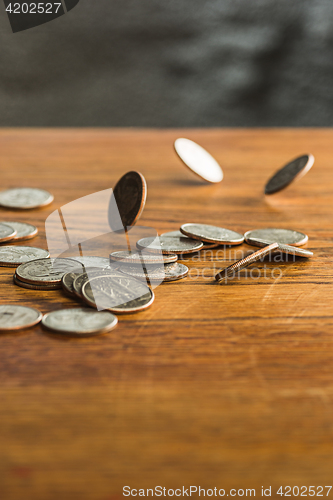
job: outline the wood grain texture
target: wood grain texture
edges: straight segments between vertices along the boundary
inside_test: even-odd
[[[333,292],[332,281],[333,195],[332,161],[333,131],[329,130],[106,130],[1,130],[0,137],[1,188],[32,186],[47,189],[56,196],[52,206],[24,213],[1,209],[0,219],[29,221],[39,227],[39,236],[26,244],[46,248],[44,221],[51,212],[77,198],[112,187],[127,170],[138,170],[147,178],[148,202],[139,224],[155,228],[159,232],[177,230],[182,223],[196,222],[220,225],[241,232],[256,228],[273,226],[297,229],[309,235],[308,247],[315,257],[291,262],[264,262],[254,267],[266,268],[266,276],[242,277],[226,285],[214,282],[214,274],[252,248],[245,244],[240,247],[207,251],[204,257],[191,256],[184,261],[191,269],[191,278],[157,287],[155,305],[140,314],[120,316],[118,327],[109,334],[89,339],[67,339],[46,333],[40,326],[17,333],[0,335],[0,500],[113,500],[122,498],[122,487],[149,488],[160,485],[170,488],[195,485],[205,488],[256,488],[259,497],[261,486],[272,486],[272,499],[280,485],[332,485],[333,393]],[[226,178],[218,185],[203,184],[187,170],[173,152],[173,140],[180,136],[188,137],[208,149],[222,165]],[[60,291],[38,292],[21,289],[12,283],[13,269],[0,268],[0,302],[30,304],[45,313],[62,307],[73,307],[76,303]],[[316,158],[315,166],[306,176],[283,192],[268,198],[263,195],[264,184],[271,174],[291,158],[310,151]]]

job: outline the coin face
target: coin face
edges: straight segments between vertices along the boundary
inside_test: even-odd
[[[51,291],[59,289],[61,287],[57,284],[40,284],[40,285],[28,283],[20,280],[15,273],[13,277],[14,284],[23,288],[32,290],[45,291]]]
[[[2,223],[10,226],[16,231],[16,235],[14,236],[13,241],[21,241],[28,240],[34,237],[38,234],[38,228],[30,224],[22,222],[10,221],[5,221]]]
[[[188,237],[198,240],[203,241],[210,243],[217,243],[227,245],[238,245],[244,242],[244,236],[241,234],[231,230],[210,225],[204,224],[200,224],[188,223],[182,225],[180,229],[181,232]]]
[[[40,322],[43,316],[40,311],[29,307],[7,304],[9,305],[0,305],[0,331],[8,331],[32,327]]]
[[[273,194],[287,187],[292,182],[301,178],[310,170],[314,163],[314,156],[310,154],[298,157],[293,160],[279,170],[270,178],[265,187],[265,194],[268,195]]]
[[[77,257],[69,257],[79,262],[86,268],[96,268],[105,269],[109,267],[109,259],[103,257],[95,256],[82,256]]]
[[[208,182],[215,183],[221,182],[223,178],[223,171],[218,163],[207,151],[196,143],[186,138],[178,138],[174,144],[175,151],[187,167],[200,177]]]
[[[45,259],[49,257],[49,252],[43,249],[38,248],[34,247],[22,246],[4,246],[0,248],[0,266],[5,267],[16,267],[23,263],[24,263],[38,259]]]
[[[16,231],[13,227],[9,226],[4,223],[0,223],[0,243],[10,240],[12,240],[16,235]]]
[[[154,293],[146,284],[132,277],[123,275],[122,277],[118,276],[103,276],[92,278],[82,286],[82,295],[85,301],[90,305],[99,309],[107,309],[113,312],[120,313],[132,313],[141,311],[149,307],[154,302]]]
[[[138,279],[151,282],[157,281],[160,282],[166,282],[178,280],[183,278],[187,276],[189,269],[185,265],[178,263],[174,263],[170,264],[157,266],[148,266],[143,268],[138,266],[123,266],[121,269],[123,273],[128,274]]]
[[[146,252],[150,252],[154,253],[162,251],[163,254],[173,253],[174,254],[183,254],[192,253],[200,250],[203,246],[202,242],[185,237],[177,237],[161,236],[159,237],[151,237],[140,239],[137,243],[137,248]]]
[[[18,279],[27,283],[39,285],[42,284],[57,285],[61,289],[61,280],[64,274],[71,272],[78,272],[79,270],[83,270],[83,265],[74,260],[61,258],[56,259],[40,259],[20,265],[16,270],[16,274]]]
[[[175,262],[177,261],[177,254],[166,254],[162,255],[145,252],[134,252],[122,251],[118,251],[110,254],[110,261],[115,262],[121,262],[125,264],[136,264],[140,265],[144,264],[148,265],[159,264],[165,264]]]
[[[110,229],[115,232],[134,225],[140,217],[145,205],[147,193],[147,185],[144,177],[140,172],[132,171],[125,174],[117,183],[113,190],[109,206],[109,211],[108,216]],[[123,227],[119,227],[119,216]],[[115,211],[116,206],[118,208],[119,214]]]
[[[41,189],[33,188],[15,188],[13,189],[9,189],[5,191],[0,192],[0,205],[5,207],[17,209],[31,209],[41,207],[48,205],[53,201],[54,197],[48,192]]]
[[[64,274],[61,280],[61,283],[62,287],[68,294],[73,295],[74,295],[73,283],[76,277],[80,275],[82,273],[71,272],[67,272],[69,273]]]
[[[249,231],[245,233],[245,241],[249,244],[256,246],[263,246],[259,243],[262,241],[269,243],[277,242],[278,243],[296,246],[304,245],[308,241],[308,237],[306,234],[296,231],[288,229],[268,228],[263,228],[265,229],[260,229]]]
[[[102,276],[124,276],[120,272],[115,269],[107,269],[103,270],[103,269],[92,268],[88,269],[86,267],[86,272],[81,273],[77,273],[77,274],[73,282],[73,291],[78,297],[82,298],[82,286],[92,278]]]
[[[175,231],[165,232],[167,233],[163,233],[159,236],[168,237],[184,237],[184,234],[180,232],[182,231],[176,230]]]
[[[310,251],[306,249],[280,243],[278,243],[278,247],[276,250],[286,254],[308,258],[313,256],[313,252]],[[264,247],[268,245],[270,243],[264,240],[256,239],[256,246]]]
[[[83,308],[79,308],[58,310],[49,313],[44,316],[42,322],[42,326],[54,332],[76,336],[92,336],[108,332],[115,328],[118,322],[117,318],[111,313],[107,311],[96,312],[88,308]]]

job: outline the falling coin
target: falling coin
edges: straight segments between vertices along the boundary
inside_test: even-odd
[[[207,151],[196,143],[186,138],[179,138],[174,142],[174,147],[176,152],[185,165],[201,178],[212,183],[217,183],[223,180],[223,171],[218,163]]]
[[[291,255],[303,257],[307,257],[308,258],[313,256],[313,252],[309,251],[309,250],[294,246],[287,245],[280,243],[278,243],[278,247],[275,251],[280,251],[283,253]],[[256,238],[256,246],[264,247],[270,244],[270,242]]]
[[[59,288],[61,288],[61,280],[64,274],[71,272],[78,272],[79,270],[83,270],[83,265],[74,260],[62,258],[58,258],[56,259],[40,259],[22,264],[16,269],[16,277],[21,281],[31,284],[43,286],[44,285],[55,285]]]
[[[189,223],[181,225],[180,231],[188,237],[205,242],[212,243],[216,243],[226,245],[238,245],[244,242],[244,236],[241,234],[231,230],[210,225],[204,224],[198,224]]]
[[[134,225],[140,217],[143,211],[145,205],[147,194],[147,185],[144,177],[140,172],[132,171],[125,174],[117,183],[113,190],[109,205],[109,211],[108,215],[109,225],[112,231],[117,231],[122,230]],[[120,216],[122,226],[120,225],[119,216]]]
[[[265,187],[265,194],[270,195],[282,190],[288,186],[295,180],[297,180],[304,176],[311,168],[313,165],[315,160],[313,155],[309,154],[310,155],[304,155],[296,158],[280,169],[270,178]]]
[[[42,207],[49,205],[54,199],[53,195],[46,191],[41,189],[33,188],[13,188],[0,192],[0,206],[17,209],[30,209]]]
[[[76,336],[89,336],[96,335],[108,332],[114,329],[118,322],[118,318],[108,311],[95,312],[88,308],[75,308],[73,309],[63,309],[51,312],[44,316],[42,322],[43,327],[58,333]]]
[[[188,267],[182,264],[178,263],[169,264],[160,266],[149,266],[141,268],[141,269],[137,266],[124,266],[120,269],[123,273],[128,274],[138,279],[139,279],[151,282],[157,281],[160,282],[168,282],[182,279],[182,278],[186,277],[189,271]]]
[[[7,225],[4,223],[0,223],[0,243],[7,242],[5,241],[11,240],[16,236],[17,232],[12,226]]]
[[[151,237],[140,239],[137,243],[137,249],[149,252],[162,252],[162,254],[174,253],[175,254],[184,254],[196,252],[203,248],[203,244],[202,242],[185,237],[169,237],[161,236],[159,237]]]
[[[252,230],[245,233],[245,239],[246,243],[256,246],[263,246],[259,243],[265,240],[268,244],[271,243],[276,242],[289,245],[296,246],[304,245],[308,241],[308,237],[306,234],[296,231],[288,229],[268,228],[263,229]]]
[[[21,329],[25,328],[29,328],[38,324],[41,320],[43,316],[41,312],[33,308],[23,306],[15,305],[9,305],[0,305],[0,331],[8,331]]]
[[[2,223],[11,226],[15,231],[16,229],[16,234],[13,239],[13,241],[17,242],[18,241],[23,241],[31,239],[37,235],[38,231],[37,227],[27,223],[21,222],[7,221],[5,221]]]
[[[160,264],[164,263],[165,264],[175,262],[177,261],[177,254],[156,254],[145,252],[134,252],[122,251],[118,251],[110,254],[110,261],[119,262],[126,264],[136,264],[140,265],[145,264],[145,265]]]
[[[43,249],[38,248],[34,247],[24,246],[5,246],[0,248],[0,267],[16,267],[23,263],[26,263],[38,259],[47,259],[49,256],[49,252]]]
[[[234,275],[235,271],[242,269],[259,260],[263,258],[267,255],[274,250],[278,248],[278,243],[273,243],[264,248],[253,253],[229,266],[218,273],[215,277],[216,281],[221,281],[226,278]]]

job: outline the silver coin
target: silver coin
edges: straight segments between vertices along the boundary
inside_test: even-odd
[[[308,241],[308,237],[306,234],[296,231],[288,229],[268,228],[262,229],[252,230],[245,233],[245,241],[249,244],[256,246],[260,246],[256,243],[262,241],[267,241],[267,244],[276,242],[279,243],[296,246],[304,245]]]
[[[12,227],[4,223],[0,223],[0,243],[10,240],[12,240],[16,235],[16,230]]]
[[[64,274],[61,280],[61,284],[63,289],[68,293],[71,295],[74,295],[73,283],[74,283],[75,278],[81,274],[82,273],[71,272],[67,272],[69,273]]]
[[[122,277],[112,276],[103,276],[92,278],[82,286],[82,295],[85,301],[90,305],[99,309],[107,309],[113,312],[120,313],[131,313],[138,312],[147,308],[154,302],[154,293],[147,285],[132,277],[124,275]]]
[[[149,252],[162,252],[162,254],[170,253],[179,254],[184,254],[196,252],[200,250],[203,246],[202,242],[185,237],[177,237],[162,236],[158,237],[151,237],[140,239],[136,244],[139,250],[143,250]]]
[[[178,263],[169,264],[160,266],[148,266],[140,269],[139,266],[123,266],[121,269],[123,273],[128,274],[138,279],[147,281],[152,282],[156,281],[161,282],[166,282],[178,280],[186,277],[189,271],[188,267],[182,264]]]
[[[315,160],[313,155],[309,154],[310,155],[304,155],[296,158],[280,169],[270,178],[265,187],[265,194],[268,195],[273,194],[285,188],[291,184],[295,180],[297,180],[304,176],[311,168],[313,165]]]
[[[182,231],[176,230],[174,231],[166,232],[161,234],[160,236],[167,237],[184,237],[184,234],[180,232]]]
[[[83,270],[83,265],[74,260],[62,258],[56,259],[39,259],[20,265],[16,270],[16,274],[18,279],[27,283],[40,285],[41,284],[50,284],[48,285],[57,284],[61,289],[61,280],[64,274],[71,272],[78,272]]]
[[[223,171],[218,163],[207,151],[196,143],[186,138],[178,138],[174,144],[175,151],[187,167],[200,177],[208,182],[215,183],[221,182],[223,178]]]
[[[276,251],[280,251],[284,253],[296,256],[304,257],[308,258],[313,256],[313,252],[303,248],[287,245],[280,243],[278,243],[278,247]],[[269,242],[257,238],[256,241],[256,245],[253,246],[266,247],[269,243]]]
[[[31,209],[45,206],[50,204],[54,199],[53,195],[46,191],[41,189],[35,188],[15,188],[0,192],[0,205],[6,207],[10,208],[23,209]]]
[[[115,269],[108,269],[90,268],[86,268],[86,272],[81,273],[76,276],[73,282],[73,291],[78,297],[82,298],[81,295],[83,285],[92,278],[102,276],[123,276],[120,272]]]
[[[32,327],[40,322],[43,316],[41,312],[33,308],[23,306],[15,305],[0,305],[0,331],[9,331]]]
[[[107,311],[96,312],[88,308],[83,308],[68,309],[63,309],[51,312],[47,314],[43,317],[42,324],[44,327],[54,332],[76,336],[90,336],[105,333],[115,328],[118,322],[117,317]]]
[[[181,231],[177,230],[176,231],[172,231],[160,234],[162,235],[160,236],[169,237],[185,237],[185,236]],[[202,250],[210,249],[218,247],[220,245],[217,243],[212,243],[210,244],[203,241],[202,240],[203,246]]]
[[[41,258],[45,259],[49,257],[49,252],[43,249],[27,246],[4,246],[0,248],[0,267],[16,267],[23,263],[29,262]]]
[[[244,242],[244,236],[241,234],[231,230],[210,225],[204,224],[200,224],[188,223],[182,225],[180,229],[181,232],[188,237],[205,242],[212,243],[217,243],[225,245],[238,245]]]
[[[39,284],[41,285],[27,283],[22,281],[18,278],[16,274],[14,274],[13,278],[14,284],[23,288],[32,290],[45,291],[52,291],[61,288],[61,286],[57,284]]]
[[[126,264],[150,265],[155,264],[165,264],[175,262],[177,261],[177,254],[167,254],[161,255],[152,253],[144,252],[134,252],[122,251],[118,251],[110,254],[110,260],[112,263],[116,262],[120,262]]]
[[[13,239],[15,241],[19,241],[28,240],[36,236],[38,232],[38,228],[30,224],[23,222],[9,221],[5,221],[2,223],[11,226],[15,231],[16,229],[16,234]]]
[[[79,262],[86,268],[92,268],[92,267],[96,268],[105,269],[109,267],[109,259],[107,258],[96,256],[77,256],[73,257],[69,257]]]

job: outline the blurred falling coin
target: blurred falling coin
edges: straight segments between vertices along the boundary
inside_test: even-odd
[[[10,226],[16,231],[16,235],[14,236],[13,241],[17,242],[18,241],[23,241],[31,239],[37,235],[38,231],[37,227],[34,226],[30,224],[22,222],[9,221],[5,221],[0,223],[2,224],[2,223]]]
[[[138,249],[154,253],[163,251],[161,252],[164,254],[172,253],[177,254],[184,254],[196,252],[203,248],[203,244],[202,242],[185,237],[169,237],[161,236],[159,237],[151,237],[140,239],[136,244]]]
[[[309,251],[309,250],[294,246],[287,245],[280,243],[278,243],[278,248],[275,250],[287,254],[301,257],[305,257],[308,258],[313,256],[313,252]],[[256,246],[264,247],[270,244],[268,241],[256,239]]]
[[[75,336],[79,337],[96,335],[108,332],[114,329],[118,322],[118,318],[108,311],[95,312],[88,308],[83,308],[78,308],[57,310],[44,315],[42,322],[42,326],[52,331],[57,333]]]
[[[288,229],[270,228],[266,228],[262,229],[252,230],[245,233],[245,239],[246,243],[256,246],[263,246],[259,243],[263,241],[270,243],[277,242],[283,244],[295,246],[300,246],[305,244],[308,240],[308,236],[301,232]]]
[[[208,182],[215,183],[221,182],[223,178],[223,171],[218,163],[206,150],[196,143],[186,138],[179,138],[174,142],[174,147],[176,152],[185,165],[197,175]]]
[[[205,242],[210,243],[214,243],[222,245],[237,245],[242,244],[244,240],[244,236],[241,234],[231,230],[210,225],[204,224],[200,224],[188,223],[182,225],[180,229],[181,232],[188,237]]]
[[[2,243],[11,240],[16,236],[17,232],[13,227],[8,225],[5,223],[0,223],[0,243]]]
[[[28,328],[34,326],[40,322],[43,316],[41,312],[33,308],[23,306],[6,304],[7,305],[0,305],[0,332],[9,331]]]
[[[314,163],[314,156],[311,154],[305,155],[295,158],[286,165],[280,169],[270,178],[265,187],[265,194],[270,195],[282,190],[291,184],[294,180],[298,180],[302,177],[310,170]]]
[[[130,171],[123,176],[117,183],[113,190],[109,205],[109,211],[108,215],[109,225],[112,231],[117,231],[122,230],[134,225],[140,217],[143,211],[146,202],[147,192],[147,186],[145,178],[141,173],[134,171]]]
[[[36,188],[13,188],[0,192],[0,206],[17,209],[24,209],[22,210],[37,208],[46,206],[50,204],[54,200],[54,196],[48,192],[44,190]]]
[[[125,264],[136,264],[140,265],[145,264],[150,265],[157,264],[166,264],[178,261],[177,260],[177,254],[156,254],[145,252],[134,252],[122,251],[118,251],[110,254],[110,260],[116,262],[121,262]]]
[[[0,267],[16,267],[22,264],[39,259],[47,259],[49,256],[49,252],[45,250],[36,247],[22,246],[4,246],[0,248]]]
[[[123,266],[121,269],[123,273],[128,274],[138,279],[144,280],[148,280],[151,282],[157,281],[160,282],[168,282],[182,279],[182,278],[186,277],[189,271],[188,267],[182,264],[178,263],[169,264],[160,266],[148,266],[143,268],[139,268],[139,266]]]

